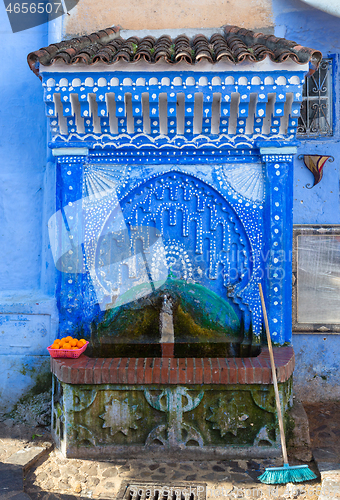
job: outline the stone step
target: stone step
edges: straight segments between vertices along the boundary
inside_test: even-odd
[[[47,442],[40,446],[33,446],[21,449],[10,456],[6,461],[7,464],[13,464],[11,465],[21,466],[24,472],[25,472],[38,460],[52,449],[53,445]]]

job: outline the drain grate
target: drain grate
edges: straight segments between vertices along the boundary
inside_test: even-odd
[[[116,500],[206,500],[206,483],[192,483],[194,484],[182,483],[172,483],[164,481],[164,483],[144,482],[138,481],[134,482],[130,481],[126,482],[126,481],[121,484]]]

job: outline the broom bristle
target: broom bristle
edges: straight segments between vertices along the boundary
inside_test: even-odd
[[[267,484],[281,484],[302,482],[312,480],[318,477],[309,469],[307,465],[294,466],[284,465],[283,467],[279,467],[267,468],[264,473],[260,476],[258,478],[262,483]]]

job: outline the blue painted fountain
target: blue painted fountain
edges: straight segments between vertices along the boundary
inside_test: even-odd
[[[115,59],[110,63],[88,58],[89,50],[113,50],[118,31],[99,36],[99,49],[82,39],[77,42],[78,58],[66,59],[75,48],[71,41],[38,51],[29,56],[30,65],[42,80],[50,133],[49,144],[56,162],[56,212],[49,224],[52,250],[57,269],[57,295],[60,318],[60,334],[89,338],[89,369],[94,369],[90,359],[106,363],[105,359],[129,359],[128,364],[118,363],[132,373],[125,382],[101,376],[90,387],[83,378],[68,379],[55,364],[54,417],[54,438],[67,456],[137,453],[145,447],[182,450],[227,453],[278,453],[279,446],[271,382],[263,380],[264,365],[255,364],[263,343],[262,313],[257,283],[263,282],[272,340],[278,347],[291,342],[292,176],[296,134],[304,80],[310,61],[314,67],[321,55],[309,49],[297,49],[293,42],[263,36],[260,41],[270,57],[255,57],[257,35],[236,35],[248,58],[231,60],[202,61],[198,64],[133,61],[136,41],[119,42],[120,51],[125,42],[132,52],[131,60]],[[138,369],[140,359],[153,360],[154,374],[158,359],[173,359],[188,360],[207,359],[219,377],[200,383],[181,384],[150,377],[153,383],[133,377],[132,365]],[[183,411],[190,412],[191,438],[185,439],[180,432],[175,440],[166,437],[167,422],[177,419],[184,422]],[[288,355],[291,368],[281,380],[281,392],[286,410],[291,399],[292,354]],[[176,407],[166,410],[161,397],[173,399],[178,392],[187,398],[187,410]],[[237,376],[223,380],[220,360],[234,358]],[[273,61],[276,47],[284,46],[288,57]],[[158,414],[162,432],[153,433],[151,421]],[[225,43],[232,45],[226,28]],[[117,415],[126,420],[117,425]],[[256,378],[258,366],[262,375]]]

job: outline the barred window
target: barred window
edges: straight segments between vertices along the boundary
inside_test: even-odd
[[[333,136],[332,115],[332,59],[323,59],[317,71],[310,77],[306,78],[303,88],[303,94],[301,108],[301,115],[298,123],[297,136],[301,138],[309,138]]]

